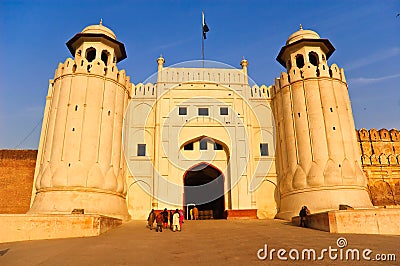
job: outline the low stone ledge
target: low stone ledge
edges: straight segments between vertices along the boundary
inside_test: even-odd
[[[99,215],[83,214],[32,215],[20,214],[2,214],[0,217],[0,243],[31,240],[48,239],[64,238],[97,236],[109,230],[122,224],[122,220],[120,219]]]
[[[225,211],[225,215],[227,219],[258,219],[257,214],[257,209],[245,209],[241,210],[227,210]]]
[[[306,224],[308,228],[316,229],[333,233],[344,233],[367,234],[398,235],[400,235],[400,225],[398,221],[400,220],[400,208],[375,208],[373,209],[338,210],[312,214],[306,217]],[[300,217],[296,216],[291,219],[293,225],[300,225]]]
[[[317,213],[308,215],[306,218],[306,226],[309,228],[330,232],[329,216],[328,212],[320,212],[322,213]],[[297,225],[300,226],[300,219],[299,215],[294,217],[293,216],[291,221],[293,225]]]

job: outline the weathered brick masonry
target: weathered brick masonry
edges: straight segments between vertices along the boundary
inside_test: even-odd
[[[0,213],[7,214],[18,214],[25,213],[29,210],[35,166],[37,150],[0,150]]]

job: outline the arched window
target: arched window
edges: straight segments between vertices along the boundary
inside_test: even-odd
[[[304,65],[304,60],[303,55],[299,54],[300,55],[296,55],[296,65],[298,68],[302,68]]]
[[[310,52],[308,56],[309,56],[309,61],[312,65],[316,66],[320,65],[319,64],[318,54],[314,52]]]
[[[87,62],[92,62],[96,57],[96,49],[92,47],[90,49],[89,47],[86,51],[86,59],[89,61]]]
[[[101,54],[101,59],[107,67],[108,64],[108,59],[110,54],[107,50],[103,50]]]

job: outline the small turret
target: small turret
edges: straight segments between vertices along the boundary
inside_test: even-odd
[[[98,25],[91,25],[83,29],[82,32],[77,34],[66,43],[67,46],[72,55],[76,58],[85,57],[89,63],[96,59],[99,59],[104,62],[105,66],[113,65],[121,61],[127,57],[125,49],[124,44],[118,41],[113,31],[102,25],[102,19]]]
[[[326,60],[332,55],[335,49],[331,43],[328,39],[321,39],[319,35],[315,32],[311,30],[304,30],[300,24],[300,29],[296,32],[289,36],[284,47],[282,47],[276,59],[281,65],[287,69],[287,72],[292,74],[291,71],[292,67],[294,66],[300,69],[304,68],[305,65],[309,64],[313,65],[317,67],[322,63],[326,64]]]

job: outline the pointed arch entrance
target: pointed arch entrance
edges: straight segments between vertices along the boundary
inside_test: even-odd
[[[184,205],[186,210],[186,206],[194,206],[191,204],[195,204],[199,211],[200,218],[209,219],[211,218],[216,219],[224,219],[225,206],[224,193],[224,174],[217,168],[210,164],[204,163],[200,163],[187,170],[184,175]]]

